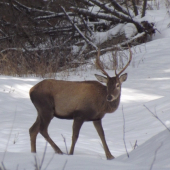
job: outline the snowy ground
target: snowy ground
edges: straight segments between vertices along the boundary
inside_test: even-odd
[[[170,17],[164,8],[163,10],[148,11],[147,17],[155,22],[158,29],[161,33],[157,33],[151,42],[138,46],[132,49],[133,53],[133,61],[126,71],[128,74],[128,80],[123,84],[121,102],[119,108],[115,113],[106,115],[103,120],[103,125],[106,137],[110,150],[116,159],[109,161],[106,160],[100,140],[91,122],[84,123],[80,133],[79,139],[75,148],[75,154],[72,156],[54,154],[51,146],[47,145],[47,149],[42,169],[45,169],[49,162],[48,170],[58,169],[62,170],[65,164],[65,169],[77,170],[81,169],[96,170],[108,169],[125,170],[144,170],[148,169],[161,170],[170,170],[170,132],[145,108],[147,107],[158,116],[161,121],[168,127],[170,127],[170,37],[170,29],[168,25],[170,22]],[[36,116],[36,111],[29,98],[28,92],[30,88],[41,80],[41,79],[31,77],[27,78],[17,78],[4,76],[0,76],[0,162],[3,162],[6,168],[12,170],[14,169],[27,170],[35,169],[35,155],[30,153],[30,144],[28,130],[35,120]],[[52,138],[63,151],[67,152],[61,134],[65,137],[68,149],[70,149],[72,132],[72,121],[68,120],[53,119],[49,128],[49,133]],[[57,74],[57,79],[65,79],[74,81],[89,80],[95,80],[94,73],[100,74],[99,71],[94,69],[89,64],[89,69],[80,72],[74,71],[69,73],[67,77],[63,76],[63,73]],[[38,134],[37,141],[37,159],[41,162],[42,157],[46,144],[46,142],[42,136]],[[122,106],[125,117],[125,137],[129,158],[127,157],[123,140],[123,121]],[[113,71],[107,70],[110,75],[114,75]],[[133,149],[136,141],[137,147]]]

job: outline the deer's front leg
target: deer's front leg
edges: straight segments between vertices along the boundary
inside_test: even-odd
[[[73,126],[72,142],[72,143],[69,154],[72,155],[74,151],[74,148],[78,138],[80,129],[82,125],[84,122],[84,120],[82,118],[78,117],[74,119]]]
[[[97,120],[99,121],[93,121],[93,123],[97,131],[99,136],[100,136],[104,149],[107,159],[110,159],[108,160],[113,159],[114,159],[114,157],[110,152],[105,139],[105,135],[103,129],[101,120]]]

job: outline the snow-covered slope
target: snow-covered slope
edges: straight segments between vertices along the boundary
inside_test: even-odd
[[[53,158],[47,169],[62,169],[66,162],[65,169],[73,170],[78,169],[94,169],[98,170],[107,169],[115,169],[120,170],[124,169],[131,170],[141,169],[142,170],[151,169],[157,170],[170,169],[170,133],[145,107],[149,108],[167,127],[170,127],[170,45],[170,29],[168,25],[170,22],[170,18],[167,14],[166,9],[155,11],[149,11],[146,18],[153,18],[156,23],[157,28],[161,31],[161,35],[158,31],[151,42],[132,48],[133,54],[133,60],[131,64],[127,69],[128,77],[127,81],[123,83],[121,102],[117,111],[111,114],[107,114],[103,120],[103,125],[107,142],[112,153],[117,158],[108,162],[105,157],[101,142],[91,122],[84,123],[80,133],[79,139],[75,148],[75,154],[72,156],[52,154],[55,152],[52,150],[51,146],[47,145],[47,149],[42,169],[45,169],[51,158]],[[4,76],[0,76],[0,162],[3,162],[7,169],[22,169],[35,169],[35,165],[34,154],[30,154],[30,143],[28,130],[36,118],[36,111],[29,98],[29,89],[43,79],[33,78],[35,77],[23,78],[19,78]],[[68,149],[70,149],[72,132],[72,120],[67,120],[53,119],[49,127],[49,133],[52,138],[63,151],[67,152],[61,134],[65,137]],[[94,73],[100,74],[98,70],[95,70],[90,64],[85,67],[89,67],[84,72],[81,67],[80,71],[69,72],[68,76],[64,77],[65,73],[58,73],[56,79],[65,79],[74,81],[91,80],[95,79]],[[40,161],[43,154],[46,142],[42,136],[38,134],[37,141],[37,156]],[[127,157],[123,140],[123,135],[125,135],[126,146],[130,157]],[[123,120],[122,107],[125,117],[125,134],[123,134]],[[107,70],[110,76],[115,74],[112,70]],[[133,148],[137,141],[137,146],[135,150]],[[158,13],[160,14],[158,18]]]

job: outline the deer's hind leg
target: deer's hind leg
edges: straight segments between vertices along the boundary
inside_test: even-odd
[[[39,130],[40,122],[38,116],[37,117],[37,118],[35,122],[31,127],[29,130],[30,137],[31,143],[31,152],[36,152],[36,139],[38,132],[39,134]]]
[[[60,149],[53,141],[50,137],[48,133],[48,127],[52,119],[54,114],[53,115],[53,111],[49,112],[49,109],[48,112],[45,108],[42,112],[41,110],[40,117],[40,127],[39,131],[42,136],[46,139],[55,151],[57,153],[61,154],[63,153]]]

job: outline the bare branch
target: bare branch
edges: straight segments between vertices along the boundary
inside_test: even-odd
[[[159,120],[159,121],[170,133],[170,130],[159,117],[155,114],[145,105],[143,105],[153,116],[154,117],[158,120]]]
[[[142,13],[142,17],[146,16],[145,15],[147,4],[147,0],[144,0],[143,5]]]
[[[163,143],[162,141],[160,145],[155,151],[154,158],[151,165],[149,170],[152,170],[154,163],[155,163],[158,150],[162,147]]]
[[[110,0],[112,5],[116,8],[115,9],[127,15],[129,15],[128,11],[127,11],[123,8],[114,0]]]
[[[56,14],[53,12],[49,11],[41,10],[34,8],[28,7],[15,0],[13,1],[20,7],[21,7],[31,13],[32,12],[37,12],[49,14]]]
[[[7,150],[11,136],[14,125],[16,117],[17,111],[17,106],[16,108],[13,120],[12,124],[8,138],[8,139],[5,149],[2,159],[2,160],[1,164],[4,160],[7,152]]]
[[[54,157],[55,153],[56,152],[54,152],[51,158],[44,169],[44,170],[48,170],[47,169]]]
[[[109,12],[118,18],[124,21],[125,22],[133,23],[135,24],[137,28],[139,33],[143,32],[144,30],[143,26],[138,22],[137,22],[133,20],[132,20],[131,16],[128,15],[128,16],[115,10],[112,10],[112,9],[108,7],[104,4],[97,0],[88,0],[92,2],[101,8],[107,11],[108,12]]]
[[[54,14],[42,16],[35,17],[34,19],[37,20],[43,20],[56,18],[60,17],[64,17],[66,15],[63,13],[54,13]],[[75,14],[71,12],[66,13],[70,16],[75,16]]]
[[[138,145],[137,142],[137,140],[136,140],[134,145],[133,148],[134,149],[136,149]]]
[[[0,170],[7,170],[3,162],[1,162],[0,165]]]
[[[67,17],[70,22],[79,33],[83,38],[86,42],[96,49],[97,52],[98,48],[95,44],[88,40],[80,30],[76,25],[76,24],[72,22],[71,18],[69,16],[66,12],[64,8],[64,7],[61,6],[61,8]]]
[[[41,170],[45,157],[47,149],[47,144],[48,144],[46,140],[45,150],[44,148],[43,156],[41,160],[41,162],[39,168]]]
[[[128,16],[130,15],[126,15],[115,10],[109,7],[105,4],[97,0],[89,0],[98,6],[102,9],[105,10],[105,11],[110,13],[119,18],[123,20],[125,20],[129,22],[132,22],[131,17]]]
[[[137,39],[142,37],[146,35],[146,33],[144,32],[142,33],[140,33],[135,36],[132,38],[126,41],[113,46],[105,48],[106,49],[100,49],[100,52],[103,52],[101,53],[114,50],[118,50],[122,49],[122,47],[128,44],[129,44]],[[94,50],[92,51],[90,51],[90,52],[86,54],[86,56],[91,55],[97,52]]]
[[[132,0],[133,9],[135,14],[136,17],[138,15],[138,11],[135,0]]]
[[[87,28],[87,29],[91,36],[92,34],[93,36],[93,33],[91,29],[90,28],[87,23],[81,15],[79,16],[82,21],[83,21],[85,28]]]
[[[65,169],[67,163],[67,160],[66,160],[62,169],[62,170],[66,170]]]
[[[123,105],[122,106],[123,121],[123,139],[126,152],[128,158],[129,158],[129,154],[127,150],[125,138],[125,118],[123,109]]]
[[[101,19],[104,19],[108,21],[113,21],[115,23],[119,23],[124,22],[120,19],[115,17],[108,14],[102,14],[97,12],[93,12],[85,9],[79,8],[71,7],[72,10],[75,10],[73,11],[81,14],[85,14],[85,15]]]
[[[63,138],[65,145],[67,156],[69,154],[68,151],[66,141],[65,137],[61,134],[61,135]]]
[[[39,166],[39,162],[37,158],[37,155],[34,155],[34,160],[35,162],[34,167],[35,165],[35,170],[40,170]]]

